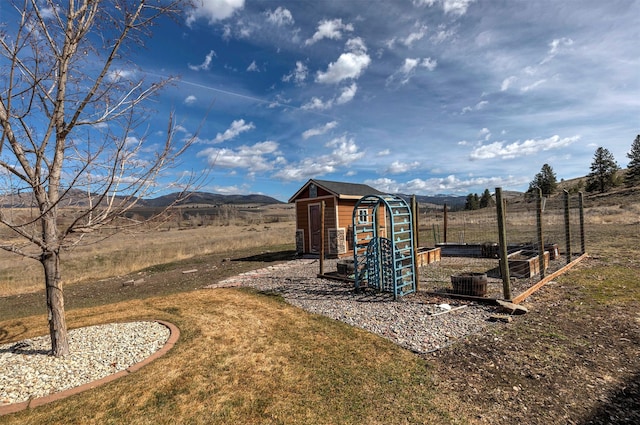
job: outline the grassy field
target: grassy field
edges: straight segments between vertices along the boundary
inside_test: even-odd
[[[100,282],[79,281],[69,286],[68,323],[73,327],[128,320],[161,319],[175,323],[181,330],[181,338],[169,353],[135,373],[101,387],[40,408],[0,417],[0,424],[141,424],[162,423],[205,424],[314,424],[533,423],[638,423],[640,419],[640,264],[640,221],[619,223],[604,216],[605,211],[618,212],[632,207],[606,209],[588,230],[587,247],[590,258],[532,296],[525,304],[531,311],[510,323],[492,328],[486,333],[474,335],[426,358],[418,356],[372,334],[323,317],[309,314],[285,303],[277,296],[240,289],[195,289],[225,276],[287,257],[286,245],[241,248],[229,255],[236,261],[222,262],[225,253],[189,254],[190,258]],[[45,311],[31,309],[42,293],[0,298],[0,344],[47,333]],[[120,281],[143,275],[146,284],[123,291]],[[198,267],[204,274],[183,275],[180,271]],[[291,238],[287,223],[282,223],[284,236]],[[260,233],[257,228],[245,234]]]
[[[287,244],[292,246],[295,233],[295,223],[290,219],[266,223],[243,220],[234,220],[225,225],[216,225],[185,227],[137,229],[134,231],[119,233],[103,240],[98,234],[80,246],[62,252],[61,262],[63,283],[67,286],[90,280],[97,280],[139,271],[152,266],[217,253]],[[42,289],[43,285],[42,265],[37,261],[25,258],[0,250],[0,296],[28,293]]]

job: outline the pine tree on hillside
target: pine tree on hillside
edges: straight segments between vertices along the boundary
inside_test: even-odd
[[[542,167],[540,172],[536,174],[533,180],[530,184],[527,193],[532,194],[536,192],[538,188],[541,189],[543,195],[548,196],[556,192],[557,188],[557,179],[555,174],[551,166],[545,163]]]
[[[479,199],[477,193],[475,194],[471,194],[471,193],[467,195],[464,209],[467,210],[475,210],[479,209]]]
[[[634,186],[640,184],[640,134],[636,136],[636,138],[632,144],[631,149],[627,154],[627,156],[630,160],[629,164],[628,164],[624,181],[626,186],[629,187]]]
[[[485,190],[480,198],[479,205],[480,208],[490,207],[495,205],[495,202],[491,195],[491,194],[488,189],[485,189]]]
[[[594,159],[591,165],[591,171],[587,176],[587,182],[586,191],[591,192],[598,191],[602,193],[617,185],[616,178],[616,174],[620,169],[615,160],[611,152],[607,149],[602,147],[598,147],[594,155]]]

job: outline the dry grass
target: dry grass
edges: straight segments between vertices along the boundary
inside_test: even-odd
[[[139,424],[395,424],[454,421],[448,413],[435,408],[433,402],[436,395],[427,364],[415,355],[369,333],[323,317],[311,315],[288,305],[278,298],[242,290],[219,289],[195,291],[167,297],[133,301],[88,309],[69,311],[68,320],[72,328],[107,322],[157,318],[171,321],[181,329],[181,339],[168,354],[137,372],[107,385],[43,407],[0,418],[1,424],[95,424],[116,423]],[[2,322],[0,328],[9,334],[4,339],[14,340],[45,333],[45,318],[38,316]]]
[[[182,230],[150,230],[131,233],[121,233],[97,243],[75,248],[62,254],[62,276],[65,286],[92,279],[99,279],[128,274],[155,265],[178,261],[198,256],[264,246],[291,244],[295,235],[294,222],[286,221],[264,224],[247,224],[243,221],[238,221],[226,226],[208,226],[189,228]],[[0,295],[12,295],[37,291],[43,288],[43,272],[39,262],[0,250]]]

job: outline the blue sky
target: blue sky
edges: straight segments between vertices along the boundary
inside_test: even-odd
[[[621,167],[627,167],[627,154],[640,127],[640,2],[633,0],[511,0],[316,0],[312,1],[198,0],[196,9],[184,14],[178,24],[165,22],[155,28],[153,37],[132,58],[141,71],[155,77],[179,75],[180,81],[163,92],[154,105],[157,112],[149,122],[153,130],[163,131],[170,110],[174,110],[184,138],[197,132],[199,141],[183,158],[181,168],[197,171],[210,169],[209,180],[201,190],[226,194],[262,193],[285,201],[309,178],[365,183],[384,191],[423,195],[480,193],[486,189],[524,190],[545,162],[552,166],[559,180],[587,175],[597,146],[609,148]]]

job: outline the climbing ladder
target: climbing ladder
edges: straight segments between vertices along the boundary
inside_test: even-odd
[[[416,286],[414,256],[414,246],[411,209],[402,198],[391,195],[367,195],[359,200],[354,207],[353,220],[354,271],[355,285],[357,289],[368,287],[395,294],[393,299],[416,291]]]

